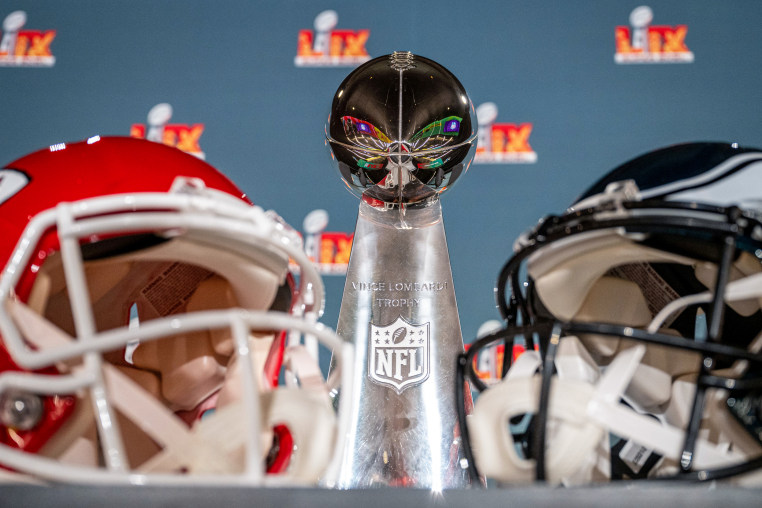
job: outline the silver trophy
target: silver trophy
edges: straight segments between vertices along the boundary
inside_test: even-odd
[[[468,169],[476,150],[477,126],[474,108],[460,82],[444,66],[407,52],[398,52],[363,63],[344,80],[335,95],[325,133],[343,181],[361,200],[336,333],[356,346],[354,419],[345,444],[346,451],[338,477],[338,487],[405,486],[435,490],[466,487],[468,482],[460,446],[455,405],[455,364],[463,344],[439,197]]]

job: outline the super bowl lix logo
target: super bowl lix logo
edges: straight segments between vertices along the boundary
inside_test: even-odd
[[[495,123],[498,112],[497,104],[491,102],[487,102],[480,105],[476,110],[477,118],[479,126],[477,148],[474,163],[490,163],[494,164],[505,163],[535,163],[537,159],[537,154],[529,144],[529,137],[532,131],[532,123]]]
[[[407,388],[424,382],[429,377],[430,347],[430,323],[415,325],[408,322],[400,315],[395,321],[385,326],[380,326],[370,323],[369,345],[368,352],[368,376],[372,382],[393,388],[398,394]]]
[[[485,384],[493,384],[499,382],[502,378],[502,371],[505,353],[505,344],[497,344],[481,349],[477,357],[474,358],[473,363],[474,372]],[[503,328],[503,322],[496,320],[488,320],[481,325],[477,333],[477,338],[481,338],[494,332],[497,332]],[[511,365],[515,362],[519,356],[526,351],[526,344],[524,338],[517,337],[514,341],[511,351]],[[471,344],[464,344],[466,352],[470,348]]]
[[[353,233],[337,232],[325,232],[329,219],[327,211],[319,208],[308,213],[303,222],[304,236],[304,249],[309,259],[315,263],[321,275],[346,275],[353,238]],[[291,268],[299,268],[295,264]]]
[[[177,148],[201,159],[205,159],[205,154],[199,146],[199,140],[204,128],[204,124],[172,124],[168,123],[172,116],[173,112],[172,106],[167,103],[160,103],[151,108],[147,116],[147,126],[142,124],[132,124],[129,136],[162,143]]]
[[[0,66],[15,66],[52,67],[55,63],[55,56],[51,53],[50,46],[56,34],[56,30],[36,30],[22,29],[28,19],[25,11],[15,11],[6,16],[2,25],[3,32],[0,41]]]
[[[358,30],[335,29],[338,22],[338,14],[332,10],[326,10],[317,15],[314,21],[314,31],[306,29],[300,31],[298,37],[297,55],[295,59],[295,65],[299,67],[330,66],[356,66],[370,59],[365,47],[370,31],[366,29]]]
[[[629,18],[631,28],[626,26],[617,26],[615,33],[616,47],[615,62],[619,64],[652,63],[692,63],[695,57],[685,44],[687,25],[666,26],[660,25],[651,25],[653,18],[653,12],[649,6],[639,6],[632,11]]]

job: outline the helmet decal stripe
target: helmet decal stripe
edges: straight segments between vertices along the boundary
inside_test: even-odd
[[[0,172],[0,205],[16,194],[29,183],[29,179],[27,175],[19,171],[11,169],[2,169]]]
[[[676,193],[707,186],[742,170],[755,162],[762,161],[762,153],[746,153],[729,159],[711,170],[694,177],[672,182],[668,184],[642,191],[641,192],[641,198],[647,199]]]

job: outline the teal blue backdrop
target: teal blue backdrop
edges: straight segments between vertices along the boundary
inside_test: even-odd
[[[648,1],[651,22],[638,30],[630,16],[643,0],[524,0],[351,2],[347,1],[156,0],[106,1],[15,0],[1,3],[0,76],[0,165],[47,145],[101,135],[147,135],[149,110],[160,104],[169,104],[172,113],[163,138],[190,151],[202,152],[206,160],[230,176],[259,206],[274,209],[299,231],[306,215],[317,208],[329,212],[328,232],[350,233],[354,228],[359,203],[341,184],[324,145],[324,125],[336,87],[360,60],[405,49],[441,62],[461,79],[476,106],[480,108],[486,151],[442,201],[464,340],[471,341],[484,322],[498,317],[493,298],[494,280],[516,237],[547,213],[562,211],[594,180],[623,161],[654,148],[683,141],[722,140],[761,146],[762,96],[759,42],[762,2],[747,0]],[[324,322],[335,328],[344,280],[341,275],[326,275],[328,298]],[[649,47],[638,51],[636,31],[645,34]],[[319,57],[319,40],[328,40],[328,57]]]

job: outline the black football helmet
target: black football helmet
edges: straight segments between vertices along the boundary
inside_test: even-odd
[[[759,482],[762,463],[762,194],[762,150],[723,143],[688,143],[653,151],[623,164],[598,181],[561,215],[550,215],[516,241],[513,254],[498,276],[496,294],[506,327],[479,339],[459,358],[458,375],[480,392],[467,425],[463,409],[459,417],[471,474],[510,483],[536,480],[568,485],[623,479],[658,478],[697,480],[733,479],[740,482]],[[505,348],[501,379],[490,382],[478,377],[473,361],[482,350],[502,342]],[[511,363],[511,351],[520,342],[527,350]]]

